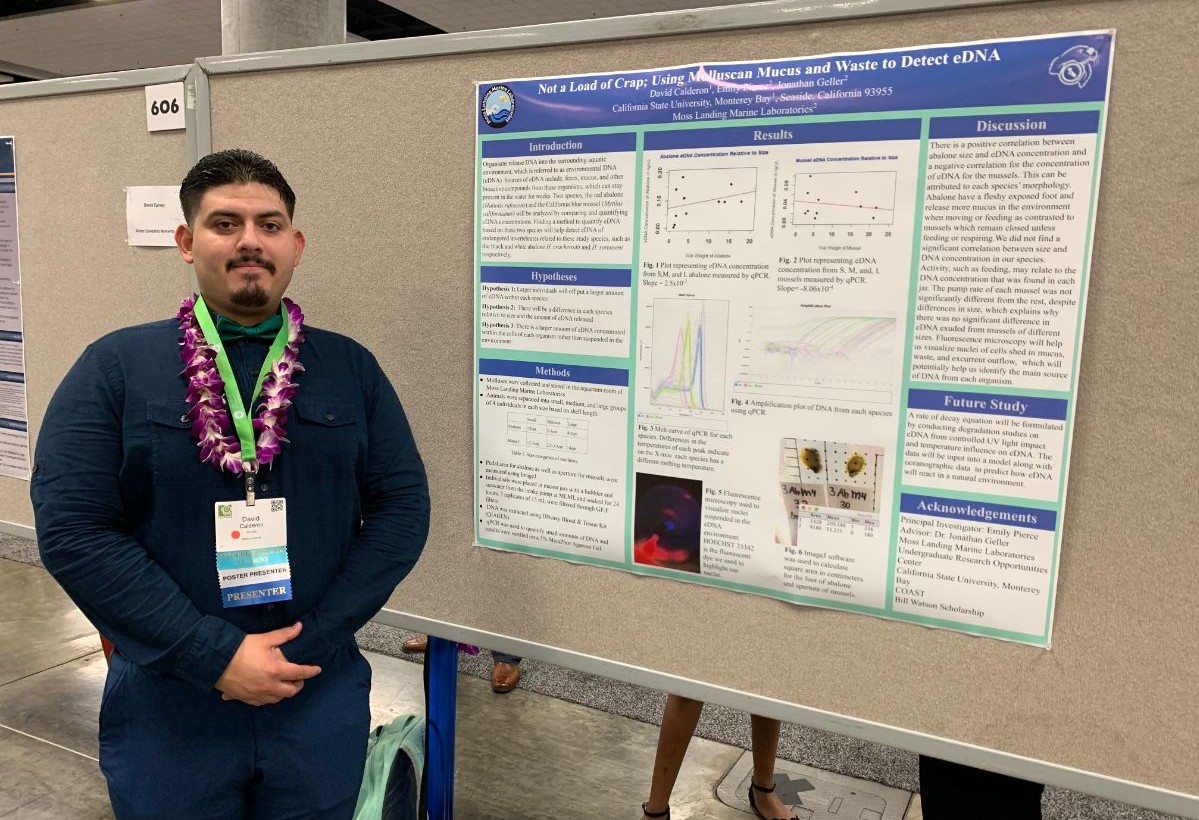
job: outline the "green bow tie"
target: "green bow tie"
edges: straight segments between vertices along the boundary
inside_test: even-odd
[[[214,314],[216,330],[225,344],[245,339],[271,345],[282,326],[282,316],[278,314],[256,325],[248,327],[241,325],[218,314]]]

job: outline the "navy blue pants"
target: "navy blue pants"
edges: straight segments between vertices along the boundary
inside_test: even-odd
[[[178,679],[151,674],[114,651],[100,711],[100,765],[107,781],[116,820],[144,820],[187,817],[191,820],[338,820],[351,818],[362,779],[369,729],[370,666],[353,644],[348,644],[295,696],[273,705],[254,707],[235,701],[223,701],[218,690],[203,691]]]

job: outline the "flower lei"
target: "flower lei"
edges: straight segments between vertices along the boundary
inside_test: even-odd
[[[191,406],[183,418],[192,421],[192,433],[197,438],[201,462],[208,462],[221,469],[238,475],[244,468],[239,438],[230,433],[231,420],[224,394],[225,384],[217,371],[215,346],[206,340],[195,316],[194,307],[196,299],[194,295],[183,300],[177,317],[182,333],[181,358],[185,366],[182,374],[188,381],[186,400]],[[257,462],[261,465],[269,464],[281,450],[281,444],[287,441],[285,427],[287,411],[298,388],[291,377],[305,368],[298,362],[297,352],[305,337],[302,311],[291,299],[283,298],[289,321],[287,343],[281,355],[262,382],[258,417],[253,419],[253,428],[257,436]]]

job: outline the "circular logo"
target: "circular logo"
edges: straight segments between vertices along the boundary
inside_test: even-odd
[[[1086,85],[1090,78],[1091,70],[1089,66],[1085,63],[1077,61],[1067,61],[1059,64],[1057,75],[1062,84],[1081,87]]]
[[[230,537],[235,540],[240,538],[241,533],[237,530],[235,530],[231,532]]]
[[[481,115],[489,127],[496,128],[502,128],[508,124],[514,116],[516,104],[515,96],[509,87],[502,85],[495,85],[488,89],[482,98],[481,109]]]

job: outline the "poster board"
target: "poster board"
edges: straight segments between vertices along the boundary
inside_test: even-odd
[[[188,67],[166,68],[24,84],[0,89],[0,131],[15,138],[19,176],[20,250],[26,376],[31,454],[46,406],[63,376],[89,343],[112,329],[171,316],[190,286],[190,270],[172,249],[129,247],[126,242],[125,187],[132,184],[178,184],[187,170],[187,141],[184,131],[147,132],[144,87],[166,79],[183,80]],[[0,520],[7,531],[32,536],[33,519],[28,480],[0,477]]]
[[[1106,98],[1113,63],[1111,31],[957,43],[762,62],[700,63],[635,72],[484,80],[477,85],[476,351],[477,544],[1038,645],[1049,646]]]

